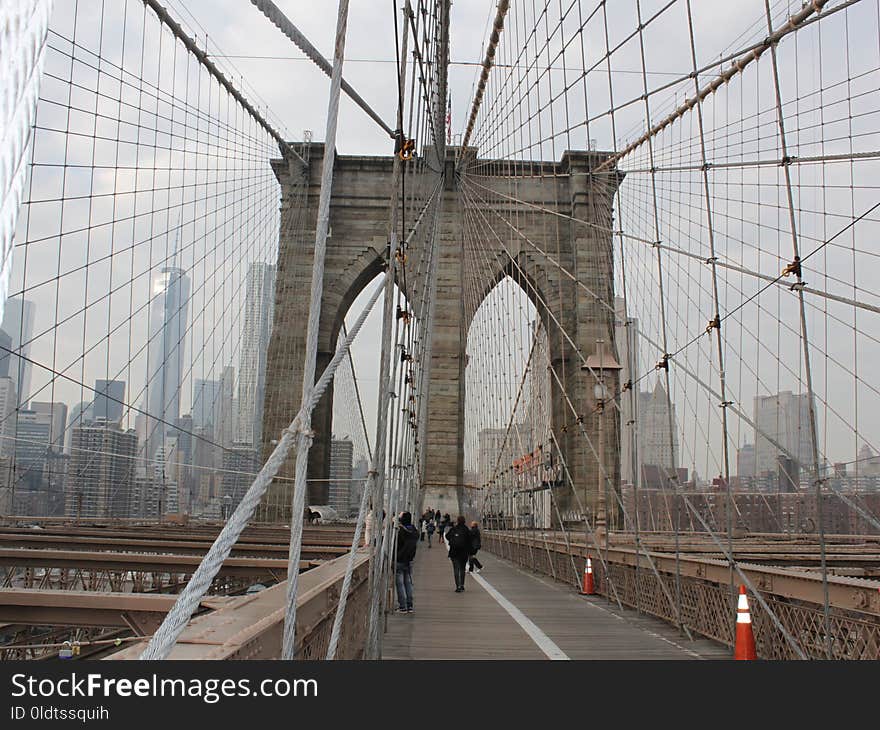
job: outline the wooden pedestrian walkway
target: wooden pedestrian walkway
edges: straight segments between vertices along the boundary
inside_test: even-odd
[[[679,659],[729,659],[730,650],[709,640],[690,641],[665,622],[626,609],[622,611],[602,597],[580,597],[569,587],[523,571],[504,560],[482,551],[479,556],[485,569],[480,576],[467,575],[465,593],[455,593],[451,562],[444,547],[420,542],[414,568],[414,614],[389,614],[382,655],[386,659]]]

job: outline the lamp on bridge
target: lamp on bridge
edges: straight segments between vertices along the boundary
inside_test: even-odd
[[[607,490],[609,480],[606,476],[606,466],[604,436],[604,413],[606,404],[612,395],[605,381],[606,371],[616,375],[622,368],[612,353],[606,353],[604,348],[605,340],[597,339],[597,346],[596,353],[589,356],[580,368],[593,374],[595,381],[593,391],[598,422],[598,453],[596,517],[595,522],[595,539],[597,543],[604,542],[606,550],[608,546],[607,523]]]

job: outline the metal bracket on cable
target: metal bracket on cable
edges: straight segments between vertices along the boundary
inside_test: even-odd
[[[661,370],[669,371],[669,361],[672,355],[666,353],[656,365],[655,368],[657,370]]]
[[[802,273],[801,261],[799,256],[795,256],[793,261],[786,266],[782,271],[782,276],[787,277],[793,273],[798,279],[801,277]]]
[[[717,313],[714,318],[708,324],[706,328],[706,333],[710,334],[713,329],[721,330],[721,324],[720,317]]]
[[[415,155],[415,140],[411,138],[405,138],[403,130],[397,129],[394,133],[395,144],[394,153],[401,161],[410,161]]]

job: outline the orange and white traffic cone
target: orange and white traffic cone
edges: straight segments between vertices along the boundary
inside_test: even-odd
[[[745,585],[740,585],[738,601],[734,656],[734,660],[757,660],[755,643],[746,589]]]
[[[593,573],[591,557],[588,555],[586,559],[581,595],[595,595]]]

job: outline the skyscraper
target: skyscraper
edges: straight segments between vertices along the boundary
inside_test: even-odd
[[[67,421],[67,405],[59,402],[53,402],[31,401],[31,409],[49,422],[50,426],[50,444],[52,449],[59,453],[63,451]]]
[[[15,456],[15,469],[16,489],[27,492],[43,492],[43,481],[52,439],[52,415],[27,409],[19,410],[16,427]]]
[[[132,517],[132,503],[135,478],[135,457],[138,445],[136,434],[132,431],[122,431],[117,423],[104,422],[95,424],[74,426],[72,430],[70,462],[65,497],[65,514],[74,517]]]
[[[69,427],[67,430],[65,441],[65,448],[68,454],[70,452],[72,437],[72,431],[74,427],[87,424],[92,422],[92,409],[93,401],[84,401],[75,405],[70,409],[69,416]]]
[[[232,510],[236,508],[247,490],[251,485],[260,468],[256,451],[250,444],[235,442],[223,451],[222,493],[224,517],[228,517]]]
[[[353,444],[350,438],[331,440],[328,500],[328,504],[342,517],[348,516],[350,507],[350,487],[353,469]]]
[[[12,457],[15,451],[16,419],[15,411],[17,407],[17,395],[14,381],[9,377],[0,377],[0,457]]]
[[[239,371],[238,396],[238,439],[255,446],[260,444],[265,383],[266,360],[274,311],[275,266],[261,262],[255,262],[250,265],[248,274]]]
[[[678,446],[677,423],[674,407],[659,377],[652,392],[640,392],[639,397],[638,451],[640,464],[644,475],[647,467],[655,467],[661,479],[663,474],[670,475],[678,466]],[[646,486],[659,486],[654,484],[646,484]]]
[[[184,270],[174,267],[165,267],[153,280],[150,308],[147,383],[145,391],[145,409],[150,417],[146,427],[146,439],[144,445],[144,457],[151,460],[161,443],[166,432],[174,430],[174,426],[180,414],[180,396],[188,319],[188,307],[190,292],[190,281]]]
[[[755,441],[755,475],[778,474],[780,455],[790,458],[798,469],[813,469],[812,440],[810,429],[809,402],[808,394],[794,394],[790,391],[783,391],[774,395],[756,396],[754,400],[754,421],[756,426]]]
[[[201,428],[208,426],[214,427],[220,405],[220,382],[215,380],[196,379],[194,387],[192,414],[193,423],[194,427]]]
[[[235,367],[226,365],[223,370],[218,397],[218,405],[215,411],[214,434],[214,441],[221,446],[228,447],[234,442],[245,443],[236,437],[237,420],[237,404],[235,398]]]
[[[122,418],[126,383],[118,380],[99,380],[95,380],[95,388],[96,392],[92,409],[92,419],[103,419],[107,421],[120,422]]]
[[[12,343],[12,339],[8,333],[1,329],[0,330],[0,377],[9,377],[10,364],[11,360]]]
[[[35,308],[35,303],[17,296],[7,299],[3,313],[2,329],[9,337],[11,341],[10,349],[26,358],[30,356],[30,341],[33,337]],[[31,363],[12,354],[8,361],[8,372],[16,387],[16,392],[22,403],[26,404],[30,397],[31,377]]]
[[[621,385],[632,381],[640,372],[638,353],[638,319],[627,316],[623,298],[615,297],[615,342],[618,354],[618,361],[621,366],[620,377]],[[639,417],[638,409],[641,399],[635,391],[628,391],[620,396],[620,465],[622,482],[631,484],[635,482],[634,466],[638,457],[634,455],[638,441]]]

